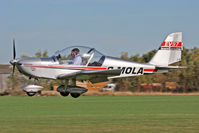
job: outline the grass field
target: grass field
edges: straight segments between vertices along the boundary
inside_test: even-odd
[[[199,96],[83,96],[77,99],[69,97],[0,97],[0,133],[36,133],[40,132],[45,133],[62,133],[66,132],[87,133],[101,133],[105,132],[112,133],[110,132],[127,133],[137,132],[144,133],[144,132],[151,133],[198,133],[199,131]]]

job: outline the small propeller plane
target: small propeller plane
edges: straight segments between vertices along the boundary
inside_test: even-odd
[[[16,66],[19,72],[31,78],[39,79],[38,78],[65,80],[64,84],[58,87],[57,90],[63,96],[68,96],[69,94],[73,97],[76,98],[87,91],[87,89],[80,87],[76,85],[76,80],[81,81],[88,80],[94,83],[107,81],[108,79],[119,78],[134,76],[138,76],[146,74],[159,73],[163,73],[168,72],[169,69],[174,68],[183,68],[179,66],[171,66],[169,65],[181,60],[181,52],[183,49],[182,36],[182,32],[176,32],[168,35],[161,45],[158,50],[150,61],[146,63],[141,63],[129,61],[114,57],[107,56],[99,52],[93,48],[81,46],[74,46],[66,48],[58,52],[52,56],[47,58],[36,58],[32,57],[28,58],[16,58],[15,41],[13,41],[13,58],[10,62],[13,66],[13,74]]]

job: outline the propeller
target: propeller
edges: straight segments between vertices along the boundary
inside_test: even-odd
[[[16,56],[15,43],[15,39],[13,39],[13,59],[17,58],[16,57]]]
[[[15,39],[13,39],[13,58],[10,62],[11,65],[12,63],[13,67],[13,75],[14,73],[17,61],[16,58],[16,54],[15,43]]]

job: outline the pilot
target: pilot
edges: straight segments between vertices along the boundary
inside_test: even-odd
[[[70,64],[78,65],[82,65],[83,63],[82,62],[82,58],[79,53],[80,52],[78,48],[74,48],[71,52],[71,55],[73,58]]]

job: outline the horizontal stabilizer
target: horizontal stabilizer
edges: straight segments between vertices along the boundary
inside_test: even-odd
[[[160,68],[165,69],[173,69],[184,68],[188,68],[185,66],[157,66],[157,68],[158,68],[162,69]]]

